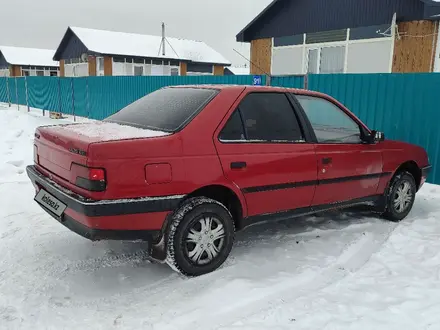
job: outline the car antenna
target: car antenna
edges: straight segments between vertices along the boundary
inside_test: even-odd
[[[271,74],[268,73],[256,64],[249,59],[234,48],[233,49],[236,53],[242,57],[252,65],[253,65],[262,72],[263,72],[263,74],[267,76],[268,80],[266,83],[266,85],[270,85],[271,79]]]
[[[236,53],[242,57],[251,64],[253,65],[262,72],[263,72],[263,74],[267,76],[268,80],[266,81],[266,85],[269,86],[271,86],[271,80],[272,76],[256,64],[249,59],[234,48],[233,49]],[[284,88],[287,92],[289,91],[287,87],[283,86],[276,86],[279,87]],[[306,85],[307,83],[307,75],[304,76],[305,82]],[[307,87],[304,87],[304,89],[307,89]]]

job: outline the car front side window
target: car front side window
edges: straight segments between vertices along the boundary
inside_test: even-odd
[[[352,144],[362,143],[360,127],[353,119],[335,104],[322,98],[304,95],[295,95],[305,112],[311,124],[317,139],[318,143]]]

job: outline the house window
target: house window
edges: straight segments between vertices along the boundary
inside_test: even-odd
[[[179,61],[171,60],[172,61],[158,59],[130,58],[118,57],[114,57],[112,65],[113,69],[113,75],[116,76],[172,76],[170,75],[178,76],[180,72],[179,65]],[[97,72],[98,70],[98,60],[97,58]]]
[[[96,68],[97,72],[96,71],[97,76],[103,76],[104,74],[104,58],[102,57],[97,57],[96,60],[96,64],[97,64]]]
[[[207,64],[188,63],[187,66],[187,75],[195,76],[198,75],[213,75],[213,65]]]
[[[344,73],[345,59],[345,46],[323,46],[323,47],[308,49],[308,65],[307,72],[312,74],[325,73]]]
[[[171,67],[171,76],[179,76],[179,67]]]
[[[319,73],[318,61],[319,59],[319,49],[309,49],[308,56],[308,73],[315,74]]]
[[[345,46],[341,46],[337,47],[327,47],[321,48],[320,69],[320,73],[344,73],[345,53]]]
[[[10,73],[9,69],[7,68],[5,69],[0,69],[0,77],[9,77]]]
[[[139,65],[135,65],[134,68],[134,76],[143,76],[144,67]]]

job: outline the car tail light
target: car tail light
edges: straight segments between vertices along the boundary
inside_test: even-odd
[[[93,168],[73,163],[71,169],[73,176],[75,179],[75,185],[84,189],[91,191],[105,191],[106,187],[106,180],[105,169],[101,168]]]
[[[94,181],[105,181],[105,173],[104,169],[98,168],[90,168],[89,171],[89,180]]]

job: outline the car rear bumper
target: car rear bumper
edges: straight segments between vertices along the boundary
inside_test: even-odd
[[[58,185],[42,174],[33,166],[27,166],[27,173],[37,192],[43,190],[67,206],[65,211],[59,216],[43,205],[38,203],[45,211],[70,230],[92,241],[101,240],[142,240],[151,241],[159,238],[167,215],[179,205],[184,196],[149,197],[136,199],[97,201],[87,200]]]

